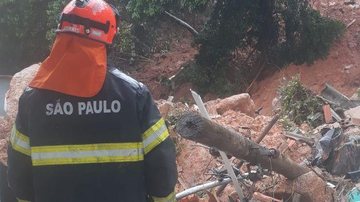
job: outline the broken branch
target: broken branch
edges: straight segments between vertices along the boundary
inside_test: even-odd
[[[187,29],[195,36],[196,36],[200,33],[197,30],[184,21],[175,16],[170,13],[166,11],[164,13],[168,16],[174,20],[179,24]]]
[[[268,125],[263,129],[265,130],[263,130],[258,138],[255,142],[259,144],[268,133],[278,120],[280,117],[279,113],[278,115],[277,113],[271,120]]]

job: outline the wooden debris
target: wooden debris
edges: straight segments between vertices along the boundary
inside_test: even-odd
[[[330,106],[329,104],[325,104],[324,106],[323,104],[323,110],[325,122],[326,123],[328,124],[332,122],[333,120]]]
[[[353,19],[350,23],[346,25],[346,29],[347,29],[356,22],[356,19]]]
[[[196,36],[200,33],[197,30],[184,21],[175,16],[170,13],[166,11],[164,13],[168,16],[174,20],[182,26],[184,27],[195,36]]]
[[[280,117],[279,113],[278,115],[277,113],[271,120],[268,125],[264,128],[257,140],[255,142],[259,144],[264,138],[275,124]]]
[[[270,169],[278,173],[283,175],[289,179],[294,179],[303,174],[309,172],[308,168],[299,165],[277,151],[273,149],[268,149],[252,141],[233,131],[227,129],[218,124],[208,120],[193,112],[181,116],[176,125],[176,132],[186,139],[192,140],[226,152],[240,159],[243,159],[252,163],[261,165],[264,168]]]
[[[308,137],[306,137],[300,134],[298,134],[294,132],[287,131],[287,132],[283,135],[289,138],[296,139],[294,140],[302,141],[306,143],[310,146],[314,145],[314,140]]]

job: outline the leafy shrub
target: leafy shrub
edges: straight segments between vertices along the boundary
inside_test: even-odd
[[[166,10],[172,10],[170,9],[179,10],[186,10],[190,11],[198,9],[203,7],[210,1],[208,0],[130,0],[127,4],[127,9],[129,12],[132,18],[136,21],[143,21],[149,18],[154,17],[158,15],[163,13]]]
[[[297,124],[300,124],[304,122],[309,122],[308,117],[314,117],[317,113],[322,111],[322,106],[321,102],[311,91],[307,89],[302,85],[300,81],[299,76],[292,78],[287,84],[281,87],[279,91],[280,97],[281,109],[284,115],[288,117],[292,121]],[[312,125],[312,123],[309,124]]]

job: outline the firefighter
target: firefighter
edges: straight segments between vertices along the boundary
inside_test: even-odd
[[[107,47],[111,45],[118,30],[119,20],[117,10],[102,0],[72,0],[63,10],[57,32],[56,38],[49,56],[41,65],[37,74],[20,97],[18,114],[11,134],[8,152],[8,172],[9,184],[19,201],[46,202],[116,202],[175,201],[174,189],[177,179],[175,159],[175,148],[164,122],[146,86],[114,68],[107,66]]]

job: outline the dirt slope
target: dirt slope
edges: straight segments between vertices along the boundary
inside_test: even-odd
[[[251,95],[254,100],[256,105],[264,107],[262,113],[268,116],[271,112],[271,103],[283,78],[290,78],[298,74],[305,86],[316,92],[321,91],[325,83],[329,83],[348,96],[352,95],[360,85],[360,16],[360,11],[359,4],[351,5],[345,5],[343,0],[313,0],[312,5],[324,15],[341,21],[347,25],[354,20],[356,21],[348,28],[341,39],[335,43],[330,52],[329,56],[324,60],[319,60],[311,65],[292,65],[276,72],[265,72],[262,76],[264,79],[257,82],[251,92]],[[163,85],[164,78],[168,78],[176,73],[183,64],[190,60],[193,60],[197,50],[191,46],[192,39],[192,35],[181,29],[177,29],[177,33],[174,35],[168,52],[155,54],[150,60],[145,63],[139,64],[143,67],[138,71],[132,73],[133,76],[148,85],[155,99],[166,98],[170,95],[175,95],[175,100],[179,100],[189,93],[189,89],[192,85],[188,83],[176,90],[176,92],[172,92],[169,86]]]
[[[271,102],[276,95],[276,91],[281,82],[285,78],[290,78],[298,74],[300,77],[304,85],[317,93],[323,89],[325,83],[329,83],[347,96],[351,96],[360,86],[360,13],[360,9],[349,5],[344,5],[344,1],[340,0],[328,1],[315,1],[314,6],[318,8],[325,15],[340,20],[347,25],[354,20],[356,20],[351,26],[347,28],[344,35],[331,49],[329,56],[324,60],[319,60],[311,65],[291,65],[285,69],[278,71],[262,80],[257,82],[256,87],[252,92],[252,96],[257,106],[264,106],[263,114],[267,114],[271,113]]]

